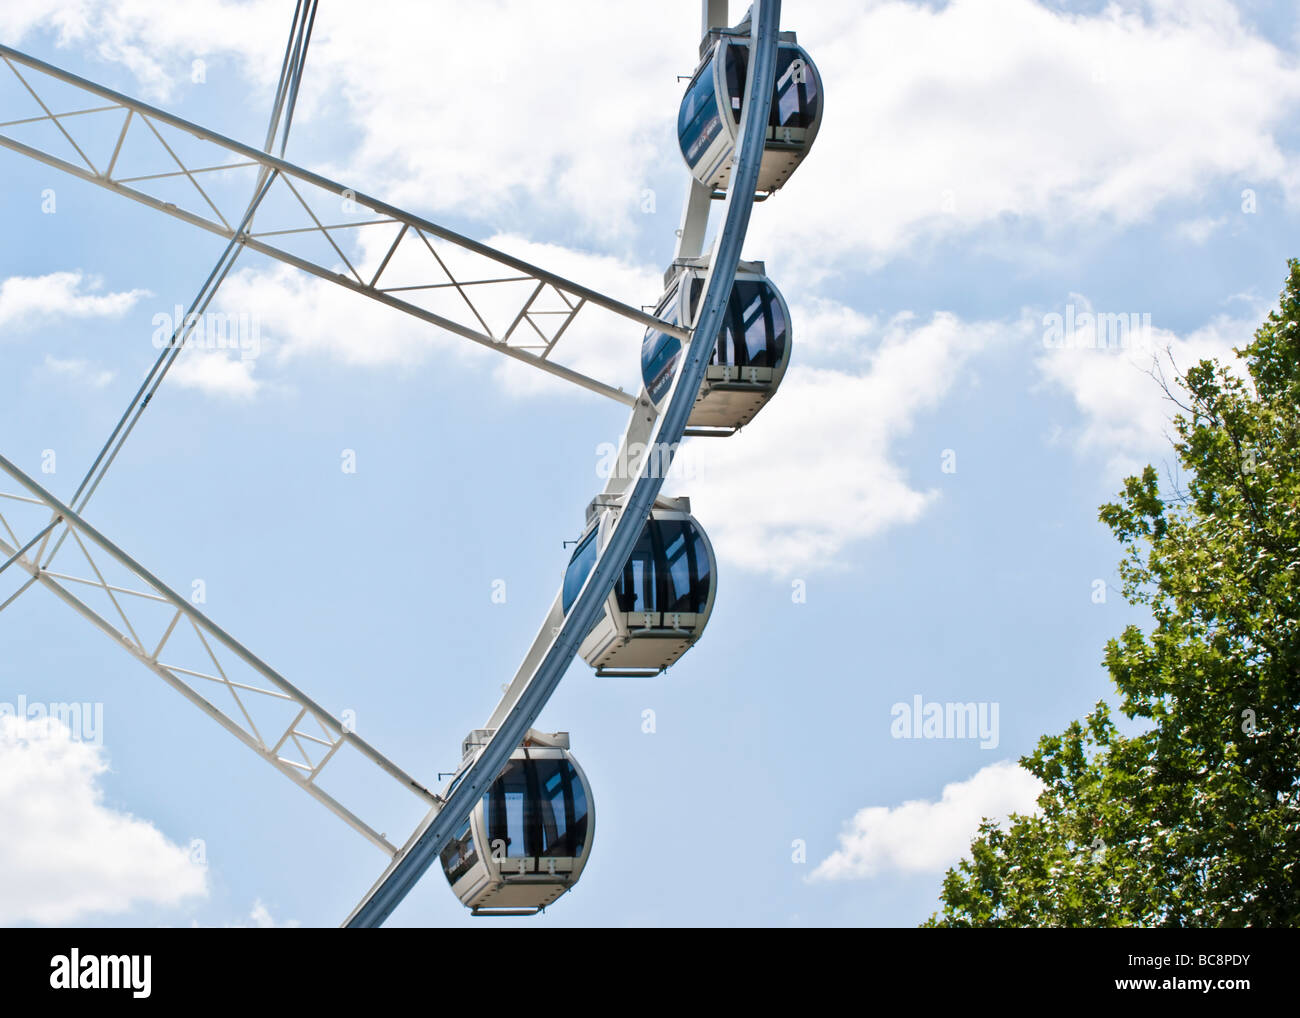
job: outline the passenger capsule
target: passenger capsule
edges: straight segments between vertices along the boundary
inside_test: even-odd
[[[595,813],[585,776],[569,751],[568,733],[544,734],[531,729],[522,746],[513,753],[506,767],[441,854],[442,866],[454,893],[477,915],[531,915],[543,910],[576,884],[590,855]],[[493,732],[476,729],[464,743],[467,758],[481,750]]]
[[[706,374],[687,425],[708,434],[728,435],[748,423],[775,393],[786,371],[791,352],[790,315],[783,297],[765,274],[762,262],[741,263],[725,313],[725,321],[712,350]],[[675,337],[650,329],[643,340],[642,373],[647,393],[658,409],[662,409],[680,362],[683,344]],[[696,261],[669,270],[676,273],[660,302],[655,316],[674,323],[693,322],[702,294],[707,267]]]
[[[679,111],[678,130],[680,149],[692,173],[700,182],[723,192],[728,186],[737,139],[748,61],[748,20],[735,30],[713,30],[705,42],[704,56],[687,89]],[[781,187],[808,153],[818,131],[822,109],[822,83],[816,67],[790,31],[779,35],[775,84],[757,191],[771,193]]]
[[[602,675],[654,675],[675,663],[701,636],[712,609],[716,590],[716,559],[706,535],[690,514],[688,499],[659,499],[604,607],[603,615],[580,647],[579,654]],[[566,613],[575,601],[615,526],[617,512],[593,506],[588,513],[588,526],[574,552],[564,578],[562,601]]]

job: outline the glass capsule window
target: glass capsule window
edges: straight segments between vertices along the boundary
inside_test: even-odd
[[[615,594],[619,610],[623,612],[653,612],[658,610],[658,585],[653,524],[647,523],[634,548],[615,587]]]
[[[540,795],[538,806],[542,856],[578,859],[584,851],[588,824],[588,809],[585,789],[570,761],[561,759],[532,761]]]
[[[598,550],[597,541],[597,528],[593,528],[592,532],[581,540],[572,557],[564,578],[562,600],[563,610],[567,614],[595,565]]]
[[[511,859],[548,857],[579,858],[585,847],[588,824],[588,808],[586,792],[573,764],[568,759],[514,760],[510,762],[484,798],[490,852],[495,859]]]
[[[443,850],[441,854],[441,862],[449,882],[453,885],[474,866],[478,858],[471,831],[470,822],[467,818],[461,828]]]
[[[702,533],[688,520],[673,519],[661,520],[648,521],[615,587],[615,594],[620,612],[704,613],[708,602],[712,581],[707,547]]]
[[[783,359],[788,335],[788,324],[783,306],[773,287],[764,280],[741,280],[735,282],[725,314],[724,323],[709,362],[714,365],[774,367]],[[691,286],[692,314],[700,299],[703,281],[697,278]]]
[[[643,341],[642,358],[643,380],[650,398],[657,404],[664,398],[672,384],[675,369],[682,347],[680,340],[663,332],[648,330]],[[677,290],[675,286],[660,303],[656,311],[656,317],[673,322],[677,322],[676,299]]]
[[[672,383],[678,356],[681,351],[681,343],[677,338],[661,332],[648,332],[643,344],[642,360],[643,378],[649,395],[656,404],[667,395]]]
[[[722,125],[717,103],[711,56],[702,65],[691,82],[683,99],[679,112],[678,132],[680,148],[688,164],[694,168],[722,129]]]
[[[810,128],[819,115],[820,84],[815,70],[797,46],[779,46],[777,53],[775,82],[769,124],[770,128]],[[734,44],[727,47],[725,58],[725,75],[727,90],[734,122],[739,123],[748,63],[748,50],[747,46]]]
[[[748,49],[740,45],[730,45],[726,48],[725,59],[725,77],[729,102],[734,123],[739,124],[743,99],[748,60]]]
[[[664,548],[664,560],[666,567],[666,599],[663,611],[702,614],[707,604],[711,580],[708,552],[701,532],[688,521],[662,521],[659,526]]]
[[[819,113],[820,91],[816,73],[800,51],[794,48],[782,48],[778,50],[775,89],[770,122],[772,127],[792,127],[807,128],[812,126]]]

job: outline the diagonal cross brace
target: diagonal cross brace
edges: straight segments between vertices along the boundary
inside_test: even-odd
[[[436,805],[442,800],[209,619],[205,614],[119,548],[10,461],[0,455],[0,469],[24,489],[26,495],[0,494],[0,499],[40,505],[56,517],[34,538],[23,542],[0,512],[0,557],[30,574],[25,588],[40,583],[102,631],[154,673],[377,846],[392,855],[399,851],[386,836],[320,787],[317,780],[323,768],[346,746],[427,805]],[[28,552],[52,527],[66,527],[82,550],[94,578],[84,578],[45,569]],[[181,622],[192,626],[216,674],[160,660]],[[268,739],[261,734],[246,706],[250,695],[296,704],[300,710],[288,726]],[[146,646],[131,618],[131,607],[137,599],[167,606],[174,612],[161,642]],[[100,590],[113,606],[121,621],[111,620],[71,591],[71,582]],[[220,709],[190,682],[194,678],[225,688],[239,709],[235,716]],[[239,661],[266,683],[268,688],[232,680],[220,661],[218,652]],[[108,583],[99,562],[111,561],[131,575],[135,588]],[[302,740],[325,749],[320,759],[313,759]],[[292,742],[303,758],[298,761],[282,752]],[[307,717],[320,727],[320,735],[302,729]]]
[[[153,132],[162,123],[222,149],[225,158],[216,166],[177,169],[197,186],[196,175],[232,165],[259,165],[266,171],[276,171],[293,191],[304,184],[348,201],[374,215],[364,223],[326,225],[302,202],[307,215],[300,231],[238,232],[230,227],[218,212],[216,219],[181,208],[130,185],[131,177],[113,177],[112,168],[98,172],[88,158],[84,167],[0,133],[0,145],[228,239],[238,236],[240,244],[338,285],[631,407],[635,402],[634,395],[554,361],[549,355],[558,335],[548,340],[542,355],[512,343],[482,327],[473,327],[429,310],[397,294],[410,289],[428,289],[451,282],[477,316],[478,312],[465,289],[524,279],[549,284],[570,307],[569,320],[587,305],[599,307],[636,324],[688,340],[690,331],[593,289],[508,254],[267,153],[228,138],[1,44],[0,58],[15,74],[21,65],[87,92],[94,110],[120,108],[126,117],[144,120]],[[499,278],[458,279],[448,270],[425,286],[389,289],[379,285],[378,275],[368,280],[354,271],[339,273],[334,264],[302,257],[271,242],[282,232],[319,234],[341,255],[332,236],[333,231],[385,225],[402,228],[402,234],[411,231],[426,244],[433,238],[466,255],[476,256],[500,266]],[[61,120],[90,110],[81,110],[30,118],[28,122],[49,121],[61,126]]]

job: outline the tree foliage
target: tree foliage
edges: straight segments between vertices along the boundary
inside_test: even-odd
[[[1249,382],[1210,360],[1189,367],[1167,391],[1176,404],[1174,449],[1187,477],[1186,489],[1162,493],[1153,467],[1125,480],[1119,500],[1101,507],[1100,517],[1125,548],[1120,568],[1125,598],[1151,612],[1149,632],[1132,625],[1106,644],[1104,661],[1119,695],[1118,711],[1144,725],[1140,734],[1122,735],[1104,702],[1060,735],[1045,737],[1021,763],[1045,784],[1037,815],[1011,817],[1006,827],[983,823],[968,857],[945,875],[941,908],[927,926],[1288,926],[1300,923],[1300,470],[1300,260],[1292,260],[1279,305],[1241,351]]]

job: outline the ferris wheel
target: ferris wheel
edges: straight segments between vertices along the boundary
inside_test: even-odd
[[[350,927],[380,926],[431,866],[440,864],[454,894],[477,915],[530,915],[548,906],[576,884],[591,853],[595,826],[594,794],[564,732],[544,733],[531,727],[576,656],[609,677],[656,675],[675,663],[702,637],[716,599],[717,558],[688,500],[660,494],[667,469],[683,438],[729,437],[745,426],[775,394],[790,360],[792,330],[789,308],[761,262],[740,261],[752,208],[785,184],[812,147],[822,116],[822,79],[793,33],[779,31],[781,0],[758,0],[738,24],[729,26],[727,0],[703,0],[699,62],[681,101],[676,129],[690,181],[673,259],[653,315],[284,160],[284,155],[316,15],[317,0],[298,0],[264,145],[255,149],[0,44],[0,58],[30,101],[23,110],[0,109],[0,145],[228,240],[224,251],[69,501],[62,501],[1,454],[0,470],[18,489],[0,492],[0,570],[27,574],[0,613],[35,586],[43,586],[388,856],[387,866],[343,924]],[[87,521],[86,508],[233,266],[245,250],[275,259],[631,408],[616,471],[586,508],[584,528],[536,637],[484,726],[465,736],[460,766],[439,792],[399,767]],[[636,396],[565,363],[563,339],[576,317],[595,310],[644,330],[641,391]],[[324,789],[321,777],[345,752],[364,763],[376,782],[395,782],[426,807],[424,819],[400,842]],[[167,154],[162,172],[140,173],[124,156],[141,138]],[[321,196],[360,212],[344,223],[326,222]],[[252,177],[251,194],[216,185],[239,169]],[[298,217],[268,225],[260,214],[275,206]],[[719,211],[710,249],[704,245],[715,206]],[[362,231],[384,236],[383,244],[361,244]],[[195,655],[178,659],[183,633]],[[19,522],[20,509],[38,514],[38,522]]]

